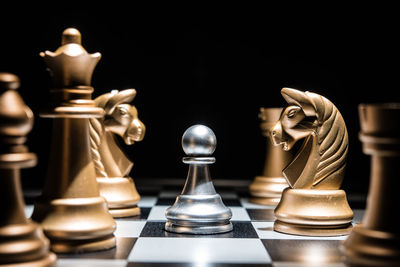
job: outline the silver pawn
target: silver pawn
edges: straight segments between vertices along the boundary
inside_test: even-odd
[[[168,208],[165,214],[168,221],[165,223],[165,230],[170,232],[196,234],[211,234],[222,233],[232,231],[233,227],[230,221],[232,214],[231,210],[225,206],[219,194],[217,194],[211,180],[208,165],[215,163],[215,158],[209,156],[215,151],[216,145],[216,137],[211,129],[203,125],[195,125],[188,128],[183,135],[182,140],[182,147],[187,156],[183,158],[183,162],[190,165],[186,181],[183,189],[180,195],[176,199],[174,205]]]

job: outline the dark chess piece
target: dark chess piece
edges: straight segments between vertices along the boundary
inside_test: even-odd
[[[288,185],[287,180],[282,176],[282,171],[288,164],[292,158],[292,151],[285,151],[280,147],[273,145],[270,138],[270,130],[276,121],[278,121],[283,108],[260,108],[259,118],[261,119],[261,128],[263,136],[266,137],[266,154],[263,172],[261,176],[256,176],[253,182],[250,184],[249,189],[251,195],[250,202],[263,205],[276,206],[279,202],[283,191]]]
[[[41,117],[52,118],[54,122],[53,127],[51,148],[46,179],[42,196],[35,204],[32,219],[41,223],[45,233],[51,242],[51,247],[53,251],[64,253],[94,251],[103,250],[115,247],[116,241],[113,233],[116,227],[115,222],[109,212],[104,198],[100,196],[90,149],[89,128],[89,119],[104,116],[104,110],[96,106],[91,96],[94,89],[90,85],[92,74],[95,67],[101,56],[99,53],[88,54],[81,44],[81,36],[78,30],[70,28],[64,31],[62,37],[62,45],[55,53],[47,51],[41,55],[51,71],[54,87],[51,91],[52,101],[50,108],[41,113]]]
[[[397,195],[400,184],[400,180],[398,176],[398,168],[400,164],[400,103],[386,103],[384,104],[363,104],[359,105],[359,111],[361,130],[359,137],[363,145],[363,152],[371,156],[371,169],[369,191],[367,201],[366,211],[362,223],[355,226],[347,239],[343,243],[342,249],[346,257],[347,264],[351,266],[400,266],[400,229],[397,217],[398,217],[397,210],[400,205],[400,201]]]
[[[189,165],[189,169],[185,185],[182,192],[176,199],[174,205],[168,208],[165,215],[168,220],[165,225],[165,230],[177,233],[204,234],[212,234],[228,232],[233,229],[232,224],[230,220],[232,216],[231,210],[224,205],[220,196],[215,190],[210,175],[208,165],[215,163],[215,158],[210,156],[214,151],[216,147],[216,136],[210,128],[202,125],[195,125],[188,128],[183,135],[182,140],[182,145],[184,152],[189,156],[183,158],[183,162]]]
[[[32,128],[34,117],[32,112],[26,105],[16,90],[19,86],[19,80],[17,76],[7,73],[0,73],[0,211],[0,266],[31,267],[54,266],[56,262],[56,257],[53,253],[49,252],[49,241],[43,234],[42,230],[39,225],[26,218],[24,210],[25,206],[20,181],[20,169],[35,166],[37,160],[35,154],[29,152],[27,148],[24,144],[26,140],[26,136]]]

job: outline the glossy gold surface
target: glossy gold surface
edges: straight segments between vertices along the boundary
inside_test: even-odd
[[[115,218],[122,217],[136,216],[140,214],[140,208],[136,205],[140,200],[140,196],[137,191],[134,182],[132,178],[128,177],[105,177],[107,178],[98,177],[97,180],[99,187],[100,193],[107,201],[110,214]]]
[[[283,190],[288,187],[286,180],[282,177],[272,177],[256,176],[254,180],[249,187],[251,195],[250,202],[262,205],[271,206],[276,206],[280,202],[281,196]]]
[[[26,105],[16,90],[19,86],[19,80],[17,76],[9,73],[0,73],[0,212],[0,266],[17,266],[32,267],[55,266],[56,257],[53,253],[49,252],[49,241],[43,234],[42,229],[37,224],[26,218],[24,211],[25,205],[23,198],[20,180],[20,169],[34,166],[36,163],[36,155],[29,152],[25,145],[26,136],[30,131],[33,125],[33,113]]]
[[[61,46],[54,52],[49,51],[41,52],[40,55],[46,63],[52,74],[53,89],[58,89],[65,90],[65,88],[73,88],[77,86],[87,85],[91,85],[92,75],[94,70],[101,57],[101,53],[96,53],[90,54],[85,50],[81,44],[81,34],[76,28],[67,28],[62,35]]]
[[[46,179],[42,195],[35,204],[32,219],[40,223],[51,242],[51,250],[61,253],[85,252],[108,249],[115,246],[115,239],[113,235],[116,225],[108,211],[106,201],[100,195],[96,179],[96,173],[91,154],[89,128],[89,119],[104,116],[104,110],[96,106],[91,97],[94,88],[90,86],[92,72],[100,57],[100,53],[89,55],[80,43],[81,37],[79,31],[71,28],[64,30],[62,38],[62,45],[55,53],[47,51],[41,54],[47,64],[52,75],[54,88],[50,90],[52,99],[48,109],[41,113],[41,117],[49,117],[54,119],[50,154]]]
[[[351,222],[353,213],[348,204],[345,192],[342,190],[324,190],[302,189],[294,189],[286,188],[283,193],[281,200],[275,211],[275,215],[277,219],[274,225],[274,230],[285,233],[291,234],[311,236],[332,236],[348,234],[352,227]]]
[[[290,234],[317,236],[331,236],[348,234],[351,228],[351,222],[353,215],[346,198],[345,192],[339,189],[343,179],[348,149],[348,137],[345,123],[338,109],[326,98],[317,94],[309,92],[302,92],[295,89],[283,88],[281,93],[289,105],[284,109],[279,120],[271,129],[271,137],[274,145],[283,145],[284,150],[290,150],[297,141],[304,140],[302,146],[293,159],[282,171],[290,187],[284,190],[281,200],[275,210],[276,220],[274,226],[274,230]]]
[[[133,166],[133,162],[131,162],[122,150],[116,139],[116,135],[120,136],[128,146],[143,139],[145,132],[145,125],[139,120],[137,110],[134,106],[129,104],[136,95],[136,89],[127,89],[120,91],[114,90],[110,93],[104,94],[96,98],[95,102],[97,106],[103,108],[105,112],[105,118],[94,118],[90,119],[90,133],[91,149],[97,177],[97,181],[99,185],[100,193],[107,201],[109,210],[113,217],[123,217],[134,216],[140,214],[140,209],[137,205],[140,199],[133,180],[128,176]]]
[[[292,157],[292,151],[284,151],[281,147],[275,146],[271,143],[270,134],[270,130],[274,123],[279,120],[283,108],[260,108],[259,117],[261,121],[260,127],[263,135],[266,139],[266,150],[265,161],[262,175],[255,177],[254,181],[250,184],[249,189],[252,196],[250,199],[251,202],[264,205],[275,206],[278,204],[281,197],[282,192],[288,185],[285,178],[283,177],[282,172],[283,168],[288,164]]]
[[[365,214],[362,223],[355,226],[353,230],[343,244],[342,249],[346,258],[347,264],[351,266],[400,266],[400,234],[399,221],[397,212],[400,202],[398,195],[398,191],[400,187],[400,181],[398,175],[398,169],[400,162],[400,103],[384,103],[382,104],[363,104],[359,105],[359,112],[361,128],[361,132],[359,136],[362,143],[363,151],[366,154],[371,155],[371,164],[370,183]]]

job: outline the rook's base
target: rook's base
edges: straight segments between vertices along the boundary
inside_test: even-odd
[[[400,266],[400,235],[368,229],[361,224],[355,226],[349,236],[342,244],[341,249],[345,255],[346,263],[350,266]]]

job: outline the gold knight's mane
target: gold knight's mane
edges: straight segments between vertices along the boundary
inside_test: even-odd
[[[295,165],[295,161],[302,162],[303,166],[302,174],[305,168],[313,166],[314,170],[308,170],[315,176],[306,179],[312,179],[312,184],[311,188],[328,189],[338,189],[342,183],[348,149],[348,135],[345,123],[343,118],[339,111],[331,101],[320,95],[309,92],[302,92],[294,89],[284,88],[282,94],[286,101],[290,104],[296,105],[302,108],[306,116],[316,116],[318,123],[315,133],[315,137],[311,138],[306,138],[305,142],[293,161],[288,166],[284,171],[284,174],[292,176],[295,175],[301,175],[298,170],[293,171],[289,167]],[[314,164],[309,165],[311,159],[305,160],[304,157],[309,157],[312,153]],[[310,152],[311,147],[318,150],[318,154]],[[316,138],[316,140],[311,139]]]
[[[122,177],[129,173],[133,165],[129,158],[125,154],[120,147],[113,133],[106,131],[104,124],[104,117],[99,118],[90,118],[90,143],[93,161],[95,166],[97,176],[100,177],[121,176]],[[110,113],[110,108],[113,108],[116,104],[116,98],[118,98],[115,93],[108,93],[100,96],[95,99],[96,105],[104,109],[106,113]],[[112,169],[106,167],[104,156],[110,156],[107,158],[109,165],[113,165]],[[127,102],[131,100],[130,98]]]

